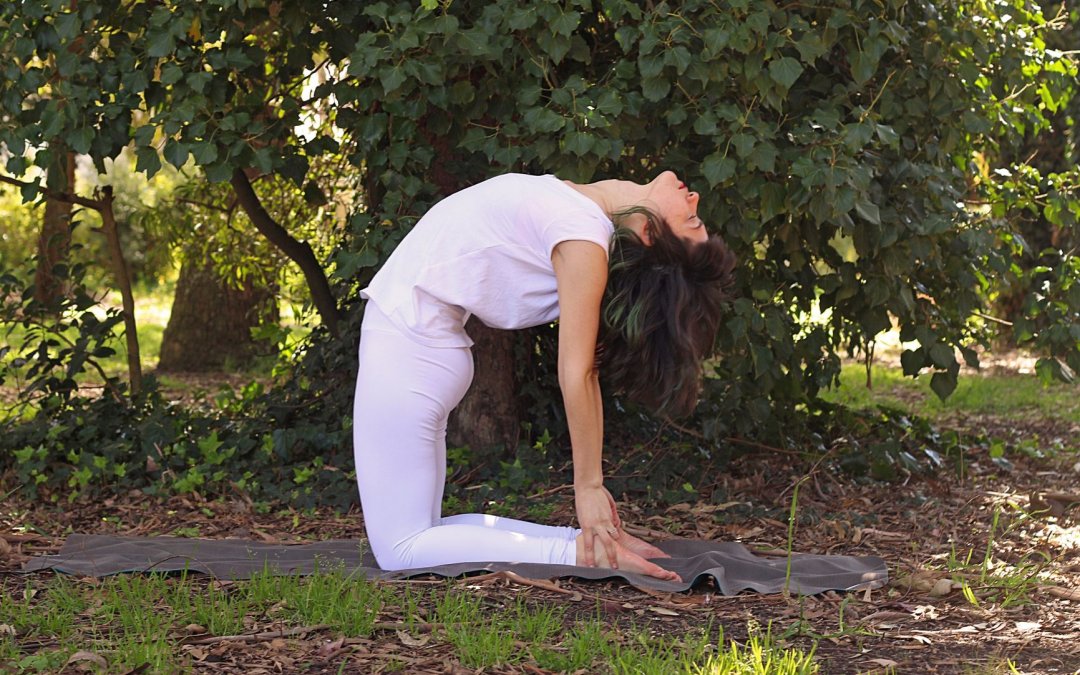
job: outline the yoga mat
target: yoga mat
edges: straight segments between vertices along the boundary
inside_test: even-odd
[[[455,577],[470,573],[512,571],[527,578],[542,579],[571,577],[591,580],[622,578],[634,586],[662,591],[685,591],[704,579],[712,578],[723,595],[734,595],[746,589],[773,594],[784,590],[789,558],[758,556],[739,543],[678,539],[659,542],[655,545],[673,557],[654,561],[681,576],[683,582],[670,582],[619,570],[550,564],[491,562],[456,563],[398,571],[381,570],[360,541],[339,540],[289,545],[230,539],[215,540],[169,537],[128,537],[76,534],[70,536],[57,555],[36,557],[24,564],[24,571],[53,570],[77,575],[99,577],[128,572],[161,572],[196,571],[227,579],[244,579],[267,570],[275,574],[305,574],[336,569],[370,579],[403,579],[424,575]],[[796,594],[811,595],[831,590],[850,591],[881,587],[887,583],[887,568],[882,558],[832,555],[793,554],[791,560],[789,591]]]

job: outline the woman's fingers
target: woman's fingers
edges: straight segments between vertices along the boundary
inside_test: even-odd
[[[584,565],[590,567],[595,567],[596,563],[594,553],[594,541],[595,537],[585,534],[582,539],[584,550]]]
[[[613,529],[617,535],[617,529],[613,528],[605,528],[600,536],[601,543],[604,547],[607,558],[608,565],[613,569],[618,569],[618,563],[617,546],[614,540]]]

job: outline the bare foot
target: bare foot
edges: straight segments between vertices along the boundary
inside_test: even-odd
[[[655,546],[641,539],[629,534],[624,530],[620,530],[619,537],[617,541],[630,551],[646,559],[663,558],[670,558],[671,556]]]
[[[681,577],[676,572],[667,570],[639,555],[623,544],[623,538],[631,536],[621,532],[619,540],[615,540],[617,565],[612,565],[609,561],[604,547],[598,544],[595,548],[596,566],[607,568],[616,567],[622,571],[634,572],[664,580],[673,581],[681,581]],[[579,534],[578,541],[579,560],[583,559],[583,545]],[[647,546],[651,546],[640,540],[635,540]]]

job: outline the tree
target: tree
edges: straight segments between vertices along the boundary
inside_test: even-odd
[[[228,181],[257,228],[303,267],[325,325],[333,328],[339,299],[356,291],[418,215],[450,190],[507,170],[550,172],[578,181],[610,176],[645,180],[662,167],[675,169],[691,185],[709,190],[702,215],[731,242],[741,259],[740,290],[722,333],[712,395],[717,432],[758,433],[774,414],[813,401],[820,389],[836,381],[841,349],[863,349],[894,321],[916,346],[903,354],[905,373],[931,372],[933,390],[946,397],[956,385],[959,352],[972,364],[985,331],[971,319],[984,310],[995,280],[1011,263],[1012,212],[979,210],[993,189],[978,177],[978,164],[996,168],[1009,138],[999,127],[1036,128],[1046,123],[1044,100],[1070,85],[1077,72],[1069,54],[1047,50],[1031,35],[1048,29],[1037,6],[1026,3],[816,1],[780,6],[760,0],[642,4],[628,0],[419,4],[411,0],[305,3],[178,0],[166,3],[86,2],[69,12],[41,0],[0,10],[8,72],[0,88],[0,141],[13,151],[8,172],[24,169],[23,146],[43,147],[60,135],[99,161],[134,140],[139,170],[152,175],[163,159],[178,167],[192,158],[211,181]],[[355,240],[332,257],[339,286],[331,288],[315,255],[263,206],[248,173],[280,175],[305,190],[311,160],[332,152],[347,157],[365,196],[350,221]],[[1042,343],[1068,362],[1080,364],[1080,342],[1070,331],[1076,313],[1066,292],[1054,339]],[[25,108],[22,101],[52,81],[53,68],[65,90]]]
[[[1080,119],[1080,88],[1075,81],[1069,86],[1056,89],[1048,87],[1039,88],[1046,123],[1013,130],[1023,141],[1003,150],[1004,159],[1010,166],[993,172],[989,165],[982,165],[980,179],[990,185],[995,202],[1011,209],[1016,217],[1012,243],[1017,264],[1009,269],[992,299],[995,313],[1002,318],[1000,336],[1002,342],[1011,346],[1050,342],[1059,345],[1052,353],[1068,353],[1067,344],[1077,336],[1061,331],[1062,324],[1070,323],[1061,312],[1062,306],[1075,309],[1080,301],[1080,266],[1074,258],[1080,239],[1080,139],[1076,131]],[[1046,16],[1058,29],[1039,35],[1049,48],[1066,52],[1078,42],[1080,9],[1076,2],[1043,3]],[[1056,360],[1042,359],[1039,365],[1040,372],[1049,377],[1065,375],[1070,367]],[[1074,359],[1072,371],[1078,367]]]
[[[35,297],[43,306],[48,307],[56,304],[57,296],[65,292],[54,273],[54,267],[66,260],[67,251],[70,245],[70,232],[73,203],[62,199],[46,197],[37,248],[38,257],[35,275]],[[75,188],[75,158],[72,152],[58,152],[49,168],[46,181],[50,191],[59,194],[73,193]]]
[[[255,285],[250,278],[239,287],[225,282],[211,264],[189,259],[182,264],[169,320],[163,335],[158,370],[191,372],[221,370],[224,366],[241,367],[249,364],[258,351],[258,343],[253,339],[252,330],[266,322],[279,320],[275,298],[270,287]]]

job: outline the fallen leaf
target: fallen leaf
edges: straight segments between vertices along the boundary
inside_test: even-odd
[[[42,541],[46,538],[36,534],[10,533],[0,533],[0,538],[4,539],[9,543],[25,543]]]
[[[335,640],[327,642],[320,646],[318,650],[319,655],[325,657],[330,657],[334,655],[342,649],[346,639],[345,636],[342,636]]]
[[[935,582],[929,593],[933,597],[944,597],[948,595],[952,592],[953,585],[951,579],[940,579]]]
[[[1055,597],[1072,601],[1080,602],[1080,589],[1071,589],[1056,587],[1051,587],[1046,589],[1049,594]]]
[[[1030,506],[1032,510],[1043,515],[1050,515],[1061,519],[1069,509],[1080,503],[1080,495],[1064,493],[1045,493],[1033,492],[1030,497]]]
[[[862,619],[862,623],[878,623],[886,621],[891,621],[911,619],[912,615],[906,612],[893,611],[889,610],[882,610],[869,615]]]
[[[903,576],[897,579],[896,584],[905,586],[911,590],[919,592],[928,592],[932,590],[937,581],[931,573],[923,570],[919,570],[908,575]]]
[[[927,637],[923,635],[909,634],[902,634],[898,635],[892,636],[893,638],[898,639],[911,640],[926,645],[932,644],[932,641]]]
[[[941,618],[938,611],[937,607],[930,605],[919,605],[913,610],[911,616],[918,620],[938,620]]]
[[[430,634],[426,634],[418,637],[415,637],[406,631],[401,630],[397,630],[396,633],[402,644],[409,647],[421,647],[427,644],[430,639]]]
[[[696,513],[712,513],[724,510],[743,504],[741,501],[731,501],[720,504],[709,504],[703,503],[696,506],[691,509]]]
[[[874,663],[883,667],[888,668],[895,668],[900,664],[897,662],[889,659],[883,658],[873,658],[868,660],[869,662]]]
[[[185,645],[184,650],[192,656],[195,660],[200,662],[206,659],[208,655],[206,650],[195,646]]]
[[[71,655],[65,664],[65,667],[74,664],[92,664],[102,669],[108,668],[106,659],[99,655],[90,651],[80,650]]]
[[[909,539],[910,535],[906,533],[886,531],[872,528],[862,528],[861,532],[863,536],[870,535],[882,539],[898,541]]]
[[[281,612],[288,607],[288,602],[284,599],[270,606],[266,611],[266,615],[275,615]]]
[[[674,617],[680,616],[678,612],[667,608],[654,606],[649,606],[648,609],[654,613],[665,616],[669,616]]]
[[[199,624],[192,623],[185,626],[183,630],[187,633],[191,635],[199,634],[203,634],[207,632],[207,629]]]

